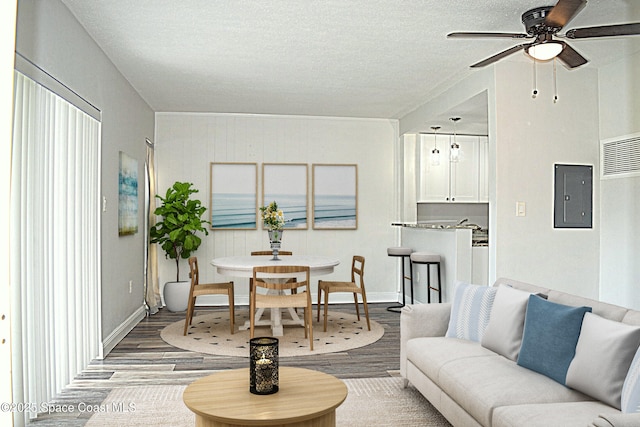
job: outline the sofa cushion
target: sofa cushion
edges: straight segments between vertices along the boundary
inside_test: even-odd
[[[632,326],[606,319],[591,313],[586,313],[583,322],[574,357],[567,372],[566,379],[566,384],[571,387],[619,409],[621,408],[621,396],[623,384],[630,365],[640,344],[640,327]]]
[[[632,310],[628,310],[624,316],[622,320],[623,323],[629,324],[637,326],[640,326],[640,311]]]
[[[440,368],[438,383],[444,392],[448,395],[484,426],[492,426],[492,413],[495,408],[506,405],[582,401],[588,401],[593,399],[579,392],[564,386],[545,376],[519,366],[515,362],[500,356],[496,355],[466,359],[452,360]]]
[[[567,370],[575,354],[575,350],[585,312],[591,312],[591,307],[573,307],[555,303],[545,300],[535,295],[531,295],[528,302],[521,348],[517,363],[522,366],[545,375],[561,384],[565,384]]]
[[[627,414],[618,412],[620,413],[602,413],[589,424],[589,427],[636,427],[640,426],[640,413],[629,413]]]
[[[574,427],[586,427],[596,418],[601,414],[617,414],[619,411],[601,402],[593,401],[587,401],[583,402],[572,402],[537,404],[525,404],[499,407],[494,410],[492,427],[521,427],[526,425],[528,427],[547,427],[551,426]]]
[[[502,285],[497,288],[497,291],[492,308],[490,319],[482,337],[481,343],[483,347],[487,348],[512,360],[516,361],[521,345],[526,309],[530,293]]]
[[[458,282],[455,288],[450,319],[446,337],[450,337],[480,342],[483,333],[490,319],[491,310],[497,289],[493,287],[482,286]]]
[[[465,359],[488,356],[500,357],[489,350],[482,347],[477,343],[471,341],[453,338],[437,337],[425,337],[411,339],[406,343],[407,359],[412,363],[422,372],[437,383],[440,369],[446,364],[454,360]]]
[[[621,410],[625,413],[631,413],[640,412],[640,347],[636,352],[623,384],[621,399]]]

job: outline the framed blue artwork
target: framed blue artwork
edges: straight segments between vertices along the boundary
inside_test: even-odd
[[[119,193],[118,206],[118,232],[119,236],[132,235],[138,232],[138,161],[132,158],[120,150],[119,155],[119,184],[118,189]]]
[[[299,230],[308,229],[308,197],[307,193],[308,183],[308,164],[282,163],[265,163],[262,167],[262,205],[265,206],[274,201],[283,212],[285,219],[285,229]]]
[[[241,229],[248,230],[257,228],[257,163],[210,163],[210,220],[212,229]]]
[[[313,164],[313,229],[357,229],[357,164]]]

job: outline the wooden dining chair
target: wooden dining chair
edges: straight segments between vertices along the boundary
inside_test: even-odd
[[[229,303],[230,329],[232,335],[234,332],[234,282],[199,284],[199,273],[197,257],[190,257],[188,260],[190,271],[189,275],[191,282],[188,305],[183,336],[186,336],[188,328],[192,322],[196,299],[199,296],[207,295],[224,294],[228,295]]]
[[[253,268],[250,297],[250,337],[254,338],[256,310],[260,308],[304,308],[304,316],[305,338],[309,338],[310,350],[313,350],[312,305],[310,293],[310,270],[308,266],[297,266],[271,265],[269,266],[257,266]],[[304,287],[304,292],[285,294],[285,290],[297,290]],[[258,286],[267,289],[267,294],[259,294],[257,291]],[[303,273],[305,277],[303,281],[300,277]]]
[[[351,282],[325,281],[319,279],[318,286],[318,296],[317,305],[318,312],[317,316],[318,323],[320,320],[320,312],[322,291],[325,295],[324,304],[324,330],[326,333],[327,327],[328,298],[330,293],[345,292],[352,293],[354,297],[357,319],[360,320],[360,316],[358,302],[358,294],[362,295],[362,301],[369,331],[371,330],[367,304],[364,280],[363,281],[365,259],[361,256],[355,255],[352,260],[351,277]],[[358,280],[356,282],[356,275]]]
[[[259,251],[253,251],[249,254],[252,256],[268,256],[273,255],[273,251],[269,250],[263,250]],[[292,251],[279,251],[279,255],[284,256],[289,256],[293,255]],[[296,293],[297,289],[291,289],[291,293]],[[250,278],[250,286],[251,284],[252,278],[251,280]]]

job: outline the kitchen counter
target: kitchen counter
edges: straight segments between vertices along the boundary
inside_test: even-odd
[[[428,222],[424,223],[408,222],[392,222],[391,225],[407,228],[431,230],[461,230],[468,229],[472,230],[472,247],[488,246],[488,229],[484,229],[476,224],[461,223],[461,224],[453,222],[449,223],[445,222]]]
[[[437,229],[460,229],[483,230],[479,225],[463,223],[463,224],[450,223],[434,222],[423,223],[409,222],[392,222],[391,225],[394,226],[398,226],[412,228]]]
[[[435,227],[433,223],[406,223],[394,222],[393,225],[401,228],[400,246],[411,247],[415,251],[423,251],[436,253],[441,256],[443,302],[451,301],[456,281],[478,284],[486,284],[488,279],[488,239],[486,230],[463,224],[458,226],[452,223],[450,227]],[[430,274],[432,282],[437,279],[434,268],[428,274],[425,266],[415,265],[414,270],[414,293],[418,302],[426,303],[426,275]]]

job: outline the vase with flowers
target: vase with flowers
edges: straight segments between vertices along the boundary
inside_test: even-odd
[[[276,201],[274,201],[267,205],[260,207],[261,215],[263,223],[263,227],[267,229],[273,256],[272,260],[279,260],[278,255],[281,243],[283,230],[285,223],[284,213],[279,208]]]

